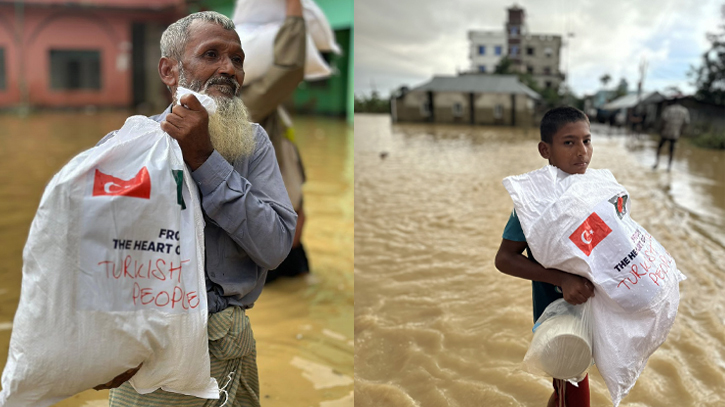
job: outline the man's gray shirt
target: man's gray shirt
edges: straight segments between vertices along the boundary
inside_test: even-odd
[[[261,293],[266,279],[267,271],[276,268],[286,257],[290,250],[295,232],[297,216],[292,207],[281,176],[273,147],[264,129],[259,124],[253,124],[256,146],[251,156],[237,158],[233,166],[215,150],[205,163],[191,173],[199,189],[206,224],[204,232],[205,236],[207,297],[210,313],[219,312],[231,304],[250,309]],[[169,111],[149,118],[158,122],[163,121]],[[99,141],[99,145],[115,135],[115,130]]]

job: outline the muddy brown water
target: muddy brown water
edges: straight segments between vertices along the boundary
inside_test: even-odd
[[[353,403],[353,231],[353,130],[343,121],[321,118],[303,117],[295,121],[297,142],[306,167],[308,181],[304,189],[307,221],[302,239],[307,249],[313,272],[308,278],[281,279],[267,286],[253,309],[248,312],[256,336],[263,406],[287,406],[351,407]],[[0,114],[0,259],[0,366],[5,366],[14,315],[19,300],[23,247],[43,190],[50,179],[71,157],[92,146],[109,131],[120,127],[129,114],[125,112],[102,112],[94,114],[72,113],[38,113],[22,118],[9,114]],[[89,390],[58,403],[56,407],[107,406],[107,392]]]
[[[513,203],[500,182],[504,177],[534,170],[547,164],[537,153],[538,132],[534,129],[406,124],[391,125],[388,115],[355,115],[355,402],[358,407],[544,406],[551,392],[551,380],[526,373],[519,367],[532,337],[531,283],[499,273],[492,263]],[[657,140],[645,137],[636,140],[620,134],[609,136],[605,127],[593,127],[593,168],[608,168],[632,195],[631,215],[667,248],[688,280],[682,283],[679,313],[666,342],[653,354],[638,382],[621,405],[633,407],[686,406],[725,406],[725,300],[723,279],[725,251],[725,151],[702,150],[680,141],[672,172],[651,170]],[[591,372],[592,406],[612,406],[603,380],[595,368]]]

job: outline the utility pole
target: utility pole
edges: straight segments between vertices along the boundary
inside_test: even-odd
[[[642,91],[647,69],[648,63],[645,57],[643,56],[642,55],[639,67],[639,75],[640,77],[638,82],[637,97],[637,104],[639,104],[641,97]]]
[[[639,67],[639,78],[637,90],[637,103],[635,106],[635,112],[640,113],[640,107],[639,105],[641,101],[643,86],[646,74],[647,66],[648,64],[646,58],[642,55]]]
[[[647,66],[647,61],[643,54],[641,58],[639,68],[639,79],[637,87],[637,102],[634,108],[634,114],[637,118],[637,122],[640,123],[640,128],[643,129],[645,124],[643,119],[644,115],[642,109],[640,105],[642,96],[643,86],[646,74]]]

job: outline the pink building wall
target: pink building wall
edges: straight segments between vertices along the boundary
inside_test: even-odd
[[[4,49],[5,63],[5,82],[6,86],[4,90],[0,88],[0,107],[6,106],[11,104],[15,104],[20,101],[20,92],[17,79],[19,74],[17,63],[18,58],[17,54],[17,50],[14,44],[15,30],[13,22],[10,18],[12,14],[5,12],[5,8],[0,7],[0,48]]]
[[[88,7],[111,8],[138,9],[144,9],[157,10],[167,8],[175,8],[184,3],[177,0],[24,0],[25,5],[59,5],[64,6],[73,4]]]
[[[90,105],[108,107],[130,106],[132,102],[132,49],[131,28],[133,22],[153,21],[168,24],[180,17],[184,0],[98,0],[82,2],[87,7],[65,7],[69,1],[59,0],[26,0],[20,15],[15,5],[0,2],[0,46],[5,51],[6,90],[0,89],[0,108],[20,105],[24,99],[32,106],[47,107],[81,107]],[[50,54],[51,49],[66,50],[96,50],[100,52],[100,89],[51,89]],[[18,32],[22,32],[22,36],[18,41]],[[149,10],[139,10],[140,6]]]

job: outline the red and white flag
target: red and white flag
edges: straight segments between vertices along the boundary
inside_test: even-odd
[[[569,238],[572,242],[588,256],[589,256],[594,248],[608,235],[613,231],[596,213],[592,213],[572,234]]]
[[[151,185],[151,180],[147,169],[144,165],[134,178],[127,180],[123,180],[104,173],[96,169],[94,179],[93,196],[120,196],[134,197],[146,199],[150,199]]]

